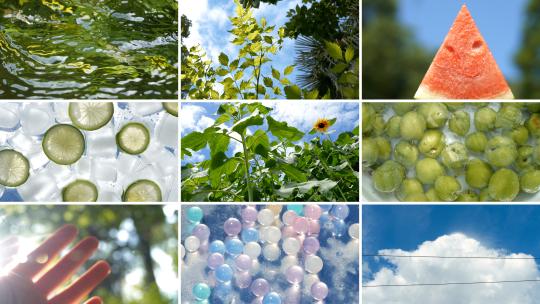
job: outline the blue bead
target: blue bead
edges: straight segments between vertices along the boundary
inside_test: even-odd
[[[216,241],[212,241],[209,246],[209,252],[212,253],[216,253],[225,254],[226,249],[225,245],[222,241],[218,240],[214,240]]]
[[[226,299],[228,295],[232,292],[232,286],[230,282],[221,283],[220,281],[214,288],[214,296],[222,300]]]
[[[346,205],[334,205],[334,206],[330,212],[332,216],[342,220],[346,219],[349,214],[349,207]]]
[[[333,228],[332,229],[332,234],[338,237],[340,237],[346,234],[348,229],[348,225],[342,220],[334,220],[332,223]]]
[[[269,292],[271,293],[266,294],[263,299],[262,302],[264,304],[281,304],[281,298],[278,293],[274,292]]]
[[[259,239],[259,233],[257,229],[253,228],[246,228],[242,230],[241,235],[242,240],[244,243],[253,242],[257,242]]]
[[[204,300],[209,298],[211,293],[211,289],[210,288],[207,284],[203,283],[199,283],[195,285],[192,290],[193,294],[197,299],[198,300]]]
[[[188,220],[194,223],[196,222],[200,222],[203,217],[203,212],[201,208],[199,207],[194,206],[194,207],[189,208],[187,212],[187,216]]]
[[[325,204],[323,205],[319,205],[323,212],[328,212],[332,207],[332,205]]]
[[[225,244],[227,252],[232,255],[238,255],[243,253],[244,246],[243,245],[242,241],[236,238],[233,238],[226,241]]]
[[[304,206],[300,204],[290,204],[288,205],[287,206],[287,210],[291,210],[295,212],[297,215],[302,216],[303,214],[303,210]]]
[[[216,269],[215,272],[216,279],[222,282],[227,282],[232,280],[233,274],[233,270],[229,265],[225,264],[223,264]]]

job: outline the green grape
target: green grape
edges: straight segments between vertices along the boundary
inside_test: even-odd
[[[436,192],[434,187],[430,187],[425,193],[426,198],[427,196],[428,201],[433,202],[440,202],[441,200],[438,196]]]
[[[526,145],[527,146],[523,146],[518,149],[518,155],[515,163],[517,168],[521,169],[519,170],[524,170],[533,166],[534,162],[533,155],[534,149],[532,146]]]
[[[496,128],[501,128],[504,130],[509,130],[517,127],[521,124],[522,120],[522,115],[521,111],[518,107],[506,104],[507,105],[502,105],[498,112],[497,112],[495,124]]]
[[[477,108],[486,107],[489,105],[489,102],[470,102],[469,105],[470,105]]]
[[[456,170],[464,167],[468,160],[468,155],[467,150],[464,144],[456,142],[449,145],[447,145],[441,154],[441,161],[447,168]]]
[[[395,103],[392,103],[392,107],[394,111],[396,114],[401,116],[411,111],[416,107],[416,103],[412,102],[399,102]]]
[[[418,146],[418,150],[427,157],[434,158],[438,157],[440,153],[441,153],[445,146],[445,138],[443,134],[440,130],[427,130],[420,141]]]
[[[475,132],[468,135],[467,136],[465,140],[465,144],[468,149],[474,152],[480,153],[484,153],[488,140],[487,136],[482,132]]]
[[[492,201],[492,199],[489,194],[489,190],[486,186],[486,188],[482,189],[479,194],[479,202],[483,202]]]
[[[536,193],[540,191],[540,170],[529,170],[520,176],[520,183],[521,189],[523,192],[530,193]]]
[[[495,172],[492,176],[490,180],[488,188],[489,190],[489,196],[498,201],[512,201],[516,197],[520,190],[520,184],[518,176],[515,172],[511,170],[506,168],[502,168]]]
[[[399,187],[405,178],[406,172],[405,168],[397,162],[392,160],[388,160],[376,169],[373,173],[373,183],[376,190],[382,192],[392,192],[399,188]]]
[[[484,107],[479,109],[475,112],[474,119],[474,123],[477,131],[489,131],[493,129],[494,129],[495,125],[496,117],[497,115],[495,111],[489,107]]]
[[[529,137],[529,133],[527,128],[523,126],[519,126],[511,130],[508,130],[504,132],[504,136],[511,138],[516,144],[521,145],[525,145],[528,141]]]
[[[424,118],[426,122],[427,128],[440,128],[444,126],[449,117],[449,113],[446,107],[443,103],[422,103],[417,110]]]
[[[391,158],[392,148],[390,141],[386,138],[380,136],[375,138],[374,139],[378,148],[378,154],[379,152],[378,161],[385,161]]]
[[[461,136],[465,136],[469,131],[470,127],[470,117],[468,113],[460,110],[453,113],[453,114],[449,121],[449,129],[454,133]]]
[[[517,156],[517,147],[514,141],[508,137],[500,136],[496,136],[489,140],[485,151],[485,155],[487,159],[490,164],[499,167],[506,167],[511,165],[516,160]]]
[[[540,111],[540,103],[536,102],[532,102],[530,103],[526,103],[527,110],[531,113],[539,113]]]
[[[406,167],[411,167],[415,165],[417,161],[419,153],[418,148],[414,145],[408,142],[404,141],[400,141],[394,148],[394,159],[401,164]]]
[[[399,188],[396,192],[396,197],[401,201],[405,201],[406,197],[412,194],[424,193],[423,186],[420,182],[420,181],[414,178],[406,178],[402,183]]]
[[[447,107],[449,111],[454,112],[454,111],[462,109],[465,105],[465,103],[463,102],[446,102],[445,104]]]
[[[424,184],[433,184],[437,178],[444,175],[445,173],[443,166],[436,160],[431,158],[426,158],[417,162],[415,167],[416,173],[416,177]]]
[[[479,201],[479,197],[477,193],[469,189],[469,190],[460,193],[456,201],[461,202],[477,202]]]
[[[426,128],[426,124],[425,120],[422,115],[421,115],[416,112],[412,111],[405,114],[402,118],[400,124],[400,133],[402,138],[406,140],[420,140],[422,137]]]
[[[373,122],[375,115],[375,111],[371,105],[372,104],[364,103],[362,105],[362,132],[363,134],[367,134],[371,132],[373,128]]]
[[[526,126],[529,132],[529,134],[536,138],[540,138],[540,114],[536,113],[533,113],[527,121]]]
[[[423,193],[412,193],[408,195],[402,200],[405,202],[427,202],[428,200],[427,196]]]
[[[386,123],[384,119],[382,114],[376,114],[374,117],[372,122],[373,126],[372,134],[379,136],[384,134],[386,127]]]
[[[377,143],[373,138],[363,138],[362,141],[362,162],[364,166],[368,167],[373,165],[377,162],[379,155],[379,151]]]
[[[491,166],[487,163],[479,159],[473,159],[466,165],[465,175],[465,179],[468,185],[471,187],[479,189],[487,187],[493,173]]]
[[[401,117],[399,116],[392,116],[388,121],[386,125],[386,135],[391,138],[393,139],[401,137],[400,136],[400,127]]]
[[[450,176],[443,176],[438,177],[435,182],[434,187],[437,194],[439,198],[440,198],[444,201],[455,201],[458,197],[459,193],[462,189],[461,185],[458,180],[454,177]]]
[[[532,153],[532,158],[535,164],[540,165],[540,144],[539,146],[537,142],[537,145],[534,146]]]

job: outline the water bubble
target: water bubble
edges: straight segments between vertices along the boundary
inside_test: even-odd
[[[205,300],[209,298],[211,293],[211,289],[210,288],[207,284],[203,283],[198,283],[193,287],[192,292],[196,299],[199,300]]]
[[[229,265],[225,264],[224,264],[215,269],[215,273],[216,279],[222,282],[227,282],[231,280],[233,276],[233,270]]]
[[[260,297],[264,296],[266,294],[270,291],[270,286],[267,280],[261,278],[257,278],[259,279],[254,280],[250,286],[250,290],[255,296]]]
[[[297,284],[303,281],[304,273],[304,272],[303,268],[297,265],[293,265],[295,266],[290,266],[286,271],[285,275],[288,282],[292,284]]]
[[[238,219],[234,218],[228,218],[224,223],[224,230],[227,235],[231,236],[235,236],[239,234],[242,228],[242,224],[241,223]]]
[[[278,293],[274,292],[269,292],[271,293],[266,294],[263,299],[262,302],[264,304],[281,304],[281,298]]]
[[[187,218],[192,222],[200,222],[203,217],[203,212],[201,208],[196,206],[188,209],[187,214]]]
[[[198,250],[201,242],[200,243],[200,239],[194,236],[190,236],[186,238],[184,242],[185,249],[189,252],[193,252]]]
[[[314,299],[319,300],[323,300],[327,297],[328,293],[328,288],[326,284],[322,282],[317,282],[311,286],[311,294]]]

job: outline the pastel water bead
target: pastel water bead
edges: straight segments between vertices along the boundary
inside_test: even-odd
[[[299,265],[299,260],[297,256],[295,255],[287,255],[280,260],[281,265],[280,266],[280,272],[284,274],[285,274],[288,268],[292,266]]]
[[[249,242],[245,244],[244,249],[244,253],[254,260],[258,259],[262,251],[262,249],[260,245],[256,242]]]
[[[243,228],[241,234],[241,238],[244,243],[253,242],[257,242],[259,239],[259,232],[257,229],[253,228]]]
[[[191,233],[192,233],[192,235],[197,237],[198,238],[203,242],[208,241],[210,234],[210,230],[207,225],[203,224],[197,224],[193,229]]]
[[[281,239],[282,235],[281,231],[278,227],[274,226],[267,226],[265,227],[261,227],[260,230],[260,240],[266,242],[276,244],[274,243],[278,243]]]
[[[231,293],[233,289],[231,283],[229,282],[219,282],[214,288],[213,292],[216,297],[223,300],[227,298]]]
[[[319,273],[322,269],[324,264],[322,259],[319,256],[315,255],[309,255],[304,258],[304,268],[306,272],[314,274]]]
[[[209,246],[209,252],[212,253],[216,253],[225,254],[226,250],[226,248],[224,242],[220,240],[215,240],[211,242]]]
[[[265,259],[272,262],[277,260],[280,256],[281,255],[281,251],[278,245],[276,244],[268,244],[264,246],[262,252]]]
[[[215,272],[215,276],[218,281],[223,282],[227,282],[232,280],[234,272],[232,268],[227,264],[224,264],[216,268]]]
[[[308,219],[308,229],[307,234],[310,235],[318,235],[320,232],[320,224],[318,220],[316,220]]]
[[[346,205],[334,205],[332,209],[330,210],[330,214],[335,217],[339,219],[343,220],[347,218],[349,214],[349,207]]]
[[[234,236],[238,235],[241,231],[242,229],[242,225],[240,221],[238,219],[234,218],[230,218],[225,221],[223,226],[224,228],[225,233],[230,236]]]
[[[275,215],[279,215],[281,213],[283,206],[281,205],[267,205],[267,207],[266,208],[271,210]]]
[[[190,236],[185,239],[184,244],[185,249],[189,252],[194,252],[198,250],[200,246],[201,243],[200,239],[195,236]]]
[[[304,206],[304,213],[305,217],[306,217],[313,220],[318,220],[322,214],[322,210],[320,206],[319,205],[315,205],[311,204],[313,205],[308,205]]]
[[[323,213],[329,212],[332,209],[333,205],[329,205],[327,204],[325,205],[319,205],[319,206],[321,209]]]
[[[305,253],[309,255],[314,254],[320,249],[320,244],[318,239],[314,237],[307,237],[303,242],[303,249]]]
[[[241,210],[241,215],[243,222],[250,223],[255,222],[257,219],[258,212],[256,208],[251,206],[247,206]]]
[[[311,287],[311,294],[314,299],[320,301],[325,299],[328,295],[328,289],[327,285],[323,282],[316,282],[318,283],[314,283]]]
[[[294,221],[298,216],[296,212],[292,210],[287,210],[289,211],[284,212],[282,216],[282,220],[285,225],[290,226],[294,224]]]
[[[243,245],[242,241],[237,238],[228,238],[225,243],[226,251],[231,255],[235,256],[243,253],[244,247],[244,243]]]
[[[297,265],[293,265],[288,268],[285,273],[285,276],[288,282],[292,284],[297,284],[303,281],[304,276],[304,272],[303,268]]]
[[[282,303],[281,298],[279,294],[275,292],[270,292],[263,297],[262,303],[265,304],[280,304]]]
[[[286,237],[282,243],[282,247],[284,252],[288,255],[295,255],[299,252],[301,248],[301,244],[299,240],[293,237]]]
[[[282,237],[285,238],[290,237],[294,237],[298,235],[297,233],[292,226],[286,226],[286,225],[282,227]]]
[[[297,217],[294,221],[293,225],[293,229],[298,233],[306,233],[308,230],[308,222],[307,218],[303,217]]]
[[[300,204],[291,204],[287,205],[287,210],[291,210],[295,212],[297,215],[302,216],[304,211],[304,206]]]
[[[235,259],[235,263],[237,270],[242,271],[240,272],[246,271],[250,269],[252,265],[252,261],[251,257],[245,254],[239,254]]]
[[[185,248],[181,243],[180,246],[180,253],[181,259],[182,261],[185,256],[186,252]]]
[[[207,284],[203,283],[198,283],[192,288],[192,292],[194,296],[197,300],[205,300],[209,298],[211,294],[211,290],[209,286]]]
[[[225,260],[223,254],[216,252],[210,254],[207,259],[207,265],[210,269],[214,270],[218,268],[220,266],[224,264]]]
[[[273,223],[275,218],[275,214],[269,209],[263,209],[258,213],[257,218],[257,220],[260,224],[264,226],[268,226],[272,224]]]
[[[270,286],[267,280],[266,280],[262,278],[257,278],[259,279],[256,279],[251,283],[250,290],[255,296],[260,297],[261,297],[267,294],[270,290]]]
[[[201,208],[196,206],[192,207],[190,207],[187,212],[187,217],[189,221],[193,223],[197,223],[201,221],[203,217],[203,212]]]
[[[249,271],[240,271],[235,273],[235,283],[239,288],[243,289],[247,288],[251,285],[252,281],[252,277]]]
[[[348,231],[349,236],[353,239],[359,240],[359,235],[360,231],[359,228],[359,224],[357,223],[353,223],[355,224],[350,225]]]

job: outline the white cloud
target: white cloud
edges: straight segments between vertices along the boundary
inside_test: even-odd
[[[183,136],[192,131],[201,131],[207,128],[213,124],[215,120],[209,117],[204,115],[206,113],[206,109],[200,106],[189,104],[191,105],[182,105],[181,110],[181,121]]]
[[[373,274],[373,280],[366,283],[366,285],[391,284],[431,283],[490,281],[536,279],[540,278],[538,267],[534,260],[470,259],[430,259],[384,258],[393,266],[383,268]],[[530,304],[537,303],[540,296],[540,290],[537,283],[467,285],[406,287],[391,287],[363,288],[363,303],[372,304],[407,304],[426,303],[449,304]],[[433,241],[426,241],[413,251],[406,251],[399,249],[380,250],[378,254],[399,255],[475,256],[498,257],[532,257],[521,253],[507,253],[503,250],[489,248],[483,245],[478,241],[461,234],[457,233],[442,236]]]

